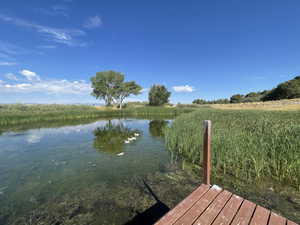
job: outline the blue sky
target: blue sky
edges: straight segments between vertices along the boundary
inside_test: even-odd
[[[147,91],[152,84],[164,84],[172,93],[171,102],[189,103],[196,98],[213,99],[229,97],[234,94],[269,89],[283,81],[291,79],[300,74],[300,0],[276,1],[242,1],[238,0],[216,1],[155,1],[132,1],[50,0],[46,1],[34,0],[20,1],[19,0],[1,1],[0,14],[0,103],[91,103],[99,101],[91,97],[89,80],[97,71],[116,70],[125,74],[127,80],[134,80],[144,88],[142,95],[130,97],[130,100],[147,100]]]

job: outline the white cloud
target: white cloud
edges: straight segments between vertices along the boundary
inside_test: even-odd
[[[5,77],[10,80],[17,81],[18,81],[18,79],[15,74],[11,73],[7,73],[6,75],[5,73]]]
[[[149,88],[143,88],[141,91],[142,93],[150,91],[149,90]]]
[[[34,30],[39,33],[43,34],[45,39],[49,41],[49,40],[57,43],[65,44],[69,46],[85,46],[86,44],[85,42],[81,42],[73,37],[84,36],[85,32],[81,30],[77,29],[64,29],[56,28],[40,25],[35,23],[29,22],[25,20],[0,14],[0,20],[13,24],[17,26],[26,27]]]
[[[103,24],[102,20],[99,16],[95,15],[97,16],[89,17],[88,20],[84,25],[84,27],[90,29],[99,27]]]
[[[0,62],[0,66],[12,66],[17,64],[14,62]]]
[[[90,84],[84,81],[78,81],[58,80],[41,80],[37,82],[12,84],[0,83],[0,92],[17,93],[33,93],[40,92],[50,94],[71,94],[82,95],[91,93],[92,89]]]
[[[64,79],[59,80],[57,79],[48,79],[50,80],[41,79],[39,75],[35,72],[28,70],[24,69],[18,72],[27,79],[18,78],[15,74],[11,73],[6,73],[5,77],[12,82],[6,81],[8,82],[0,81],[0,93],[33,93],[56,94],[61,94],[82,95],[88,95],[92,92],[91,84],[83,80],[71,81]]]
[[[174,86],[173,88],[175,92],[193,92],[194,90],[195,89],[191,86],[187,85],[182,85],[184,86]]]
[[[40,78],[36,73],[29,70],[24,69],[19,72],[19,73],[24,76],[25,76],[28,81],[40,81]]]

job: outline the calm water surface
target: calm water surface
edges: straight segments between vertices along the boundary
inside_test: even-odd
[[[0,137],[0,218],[0,224],[31,224],[55,224],[59,224],[83,220],[77,224],[91,223],[98,224],[122,224],[134,216],[134,211],[138,209],[143,210],[152,204],[152,199],[143,186],[142,179],[157,184],[153,179],[160,179],[159,176],[178,169],[176,164],[171,159],[170,153],[165,148],[162,133],[163,127],[170,123],[170,120],[115,119],[104,121],[97,121],[92,123],[52,128],[31,129],[19,132],[4,132]]]
[[[126,119],[113,119],[81,123],[72,121],[72,125],[57,124],[56,128],[48,128],[42,125],[34,125],[46,128],[23,129],[19,131],[11,132],[4,131],[0,132],[0,224],[27,225],[31,224],[40,225],[86,224],[121,225],[126,223],[155,204],[156,202],[145,186],[145,182],[163,203],[172,208],[195,188],[201,182],[199,170],[187,163],[176,159],[165,147],[162,131],[172,120]],[[300,222],[300,197],[298,191],[267,182],[263,183],[256,187],[252,182],[250,189],[248,183],[221,174],[213,178],[213,182],[218,184],[227,189],[283,215],[295,221]],[[49,126],[56,126],[53,122]]]

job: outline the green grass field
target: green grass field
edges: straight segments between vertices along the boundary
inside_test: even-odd
[[[13,104],[8,105],[0,105],[0,126],[6,126],[47,122],[88,119],[97,118],[127,117],[150,116],[162,116],[167,115],[174,116],[178,115],[182,113],[190,112],[194,109],[190,108],[182,108],[160,107],[152,107],[148,106],[133,108],[126,108],[122,110],[118,110],[110,108],[104,110],[91,106],[69,105],[33,105]]]
[[[171,126],[166,129],[165,136],[168,148],[194,164],[200,164],[202,153],[202,136],[203,132],[202,121],[207,119],[212,121],[213,126],[212,137],[213,172],[215,176],[229,175],[247,181],[257,182],[259,180],[270,181],[281,184],[287,184],[300,189],[300,111],[247,111],[206,109],[202,109],[191,113],[181,115],[175,119]]]

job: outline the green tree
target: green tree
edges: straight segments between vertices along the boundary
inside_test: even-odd
[[[298,76],[293,79],[280,84],[275,88],[265,95],[262,100],[266,101],[269,100],[275,100],[286,99],[299,98],[300,96],[300,76]]]
[[[243,101],[244,96],[239,94],[238,94],[231,96],[230,101],[230,103],[239,103]]]
[[[191,103],[196,104],[206,104],[206,101],[203,99],[196,99]]]
[[[118,102],[120,109],[122,109],[122,106],[124,99],[132,94],[135,95],[137,95],[141,93],[142,87],[134,82],[135,81],[131,81],[129,82],[125,82],[121,84],[117,91],[116,98]]]
[[[107,106],[111,106],[113,102],[115,97],[117,96],[117,92],[124,80],[124,76],[122,73],[110,70],[109,71],[97,72],[95,76],[91,78],[92,86],[93,90],[91,94],[97,98],[102,99],[104,100]]]
[[[169,98],[171,94],[171,92],[169,92],[165,86],[161,85],[153,85],[150,90],[149,93],[149,104],[155,106],[163,105],[164,104],[169,102]]]
[[[91,78],[92,86],[93,90],[91,94],[97,98],[102,99],[104,100],[107,106],[111,106],[114,102],[117,102],[121,108],[123,102],[125,98],[132,94],[136,95],[139,94],[142,88],[137,84],[133,81],[128,82],[124,82],[124,76],[122,73],[110,70],[109,71],[97,72],[95,76]]]

